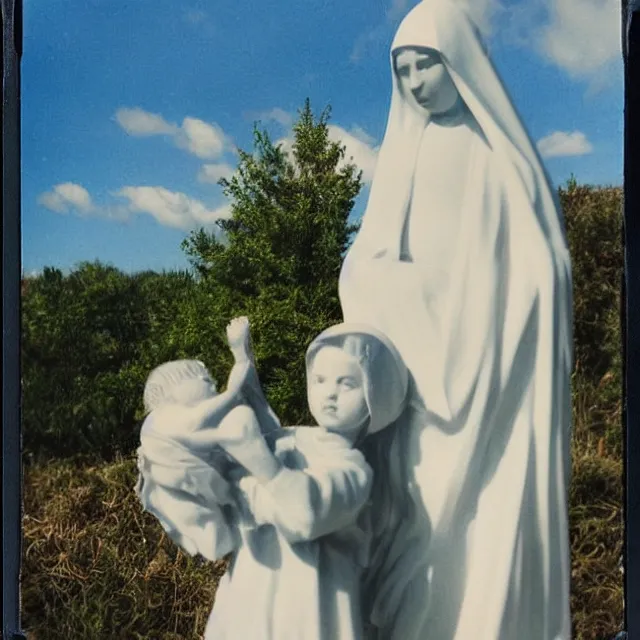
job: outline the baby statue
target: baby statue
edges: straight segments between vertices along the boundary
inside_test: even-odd
[[[147,416],[141,428],[141,445],[137,452],[141,472],[136,489],[139,496],[144,489],[143,479],[146,474],[148,489],[156,485],[163,488],[162,500],[173,500],[172,517],[179,515],[182,522],[195,522],[201,514],[200,504],[209,505],[211,513],[205,528],[189,527],[197,539],[181,536],[177,542],[193,555],[197,552],[213,561],[229,552],[233,545],[232,529],[226,525],[221,509],[233,503],[229,479],[237,479],[245,472],[225,451],[207,438],[202,442],[195,434],[208,425],[229,424],[238,413],[232,410],[250,396],[264,426],[274,428],[280,426],[267,404],[258,383],[249,342],[247,318],[236,318],[227,327],[228,342],[235,360],[225,393],[219,394],[209,372],[203,362],[196,360],[177,360],[164,363],[152,371],[146,382],[143,399]],[[153,497],[150,491],[145,497],[153,514],[158,518],[171,537],[179,534],[170,521],[153,507]],[[177,492],[189,494],[196,502],[182,500]]]
[[[217,588],[215,604],[204,638],[256,638],[274,640],[291,637],[301,640],[360,640],[364,633],[361,579],[371,554],[372,528],[369,502],[373,495],[385,493],[393,498],[385,503],[390,511],[401,508],[407,492],[406,485],[376,490],[376,485],[387,485],[388,440],[384,436],[405,408],[409,374],[393,345],[382,334],[365,325],[339,324],[321,333],[309,346],[306,358],[309,409],[319,426],[281,428],[260,390],[251,351],[247,318],[232,320],[226,331],[235,360],[226,391],[218,395],[202,363],[172,363],[161,377],[150,375],[148,389],[159,380],[162,388],[144,395],[161,399],[147,404],[152,409],[142,430],[140,498],[145,508],[155,514],[173,539],[186,550],[215,560],[231,550],[233,562]],[[162,474],[153,467],[168,464],[174,468]],[[220,449],[235,462],[223,458]]]

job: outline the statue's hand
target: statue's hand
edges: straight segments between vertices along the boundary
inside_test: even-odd
[[[249,321],[247,317],[243,316],[234,319],[228,324],[226,330],[228,343],[236,362],[242,362],[250,359],[251,355],[250,342],[250,336]]]

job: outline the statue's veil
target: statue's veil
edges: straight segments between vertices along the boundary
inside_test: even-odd
[[[427,119],[404,99],[393,69],[393,50],[407,46],[426,47],[438,51],[460,94],[480,128],[489,150],[498,196],[492,200],[484,193],[478,193],[478,216],[489,210],[498,230],[495,244],[506,258],[496,259],[495,248],[483,246],[483,221],[474,220],[469,229],[469,243],[478,261],[475,269],[466,267],[453,275],[449,321],[444,330],[444,401],[435,411],[445,422],[462,414],[468,402],[473,405],[463,426],[466,450],[451,485],[442,489],[447,495],[445,512],[425,549],[410,549],[411,538],[395,541],[389,584],[373,611],[388,638],[443,640],[498,637],[537,640],[570,637],[568,605],[568,544],[565,495],[569,479],[570,375],[572,360],[571,270],[559,202],[537,153],[489,58],[477,28],[457,0],[423,0],[407,14],[398,29],[391,48],[392,94],[388,122],[361,228],[345,259],[340,278],[340,295],[345,321],[375,323],[375,308],[384,310],[384,277],[393,272],[391,264],[376,272],[382,279],[371,285],[366,275],[387,259],[397,264],[418,154]],[[465,508],[473,510],[475,538],[468,550],[470,559],[459,584],[447,583],[447,567],[439,569],[444,578],[428,588],[439,603],[428,609],[425,588],[410,586],[421,566],[457,561],[447,555],[448,538],[455,537]],[[454,613],[444,611],[448,588],[460,588]],[[518,625],[518,620],[531,625],[529,632],[508,632],[505,625]],[[409,619],[423,616],[425,626],[408,624]],[[438,628],[438,617],[452,616],[450,623]],[[396,314],[412,315],[409,300],[405,309],[397,308]],[[419,486],[428,476],[417,474],[412,480]],[[479,506],[481,487],[491,484]],[[483,384],[485,397],[477,400]],[[531,571],[529,583],[522,570]],[[398,281],[387,290],[404,286]]]
[[[463,3],[452,0],[423,0],[412,9],[400,24],[391,47],[392,94],[386,131],[379,153],[370,195],[360,231],[352,247],[353,252],[367,251],[371,256],[386,248],[384,239],[394,235],[390,231],[394,223],[401,225],[408,200],[414,165],[426,120],[404,98],[394,71],[392,54],[395,49],[407,46],[427,47],[439,52],[460,94],[480,126],[491,148],[504,157],[506,164],[511,165],[525,184],[529,197],[539,199],[542,206],[536,208],[536,216],[559,261],[568,266],[569,258],[564,237],[564,230],[556,198],[536,149],[529,137],[487,54],[480,32],[464,9]]]

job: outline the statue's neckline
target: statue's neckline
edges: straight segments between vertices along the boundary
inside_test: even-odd
[[[455,105],[450,109],[444,113],[431,115],[430,122],[443,127],[454,127],[463,124],[467,121],[469,113],[467,106],[461,98],[459,98]]]

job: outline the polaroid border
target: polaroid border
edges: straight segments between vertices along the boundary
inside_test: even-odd
[[[8,640],[25,639],[20,630],[20,577],[21,555],[21,495],[20,364],[20,297],[21,261],[20,190],[21,186],[20,141],[20,62],[22,47],[22,0],[2,0],[3,50],[3,108],[2,117],[3,177],[2,278],[3,300],[2,318],[3,340],[2,366],[3,376],[2,405],[2,564],[3,576],[2,637]]]
[[[22,0],[2,0],[3,66],[2,153],[3,157],[2,266],[3,309],[2,314],[3,343],[2,362],[2,554],[3,591],[2,602],[2,637],[6,640],[26,640],[20,625],[20,574],[22,543],[22,492],[20,382],[21,189],[20,136],[20,63],[22,48]],[[640,146],[633,141],[640,140],[640,0],[622,0],[622,32],[625,82],[624,203],[623,243],[625,258],[625,274],[622,285],[623,425],[625,432],[624,473],[625,531],[624,552],[625,629],[614,640],[640,637],[640,454],[640,431],[627,426],[640,424]]]
[[[640,0],[627,0],[623,5],[623,48],[625,87],[624,120],[625,133],[624,148],[624,243],[625,275],[623,286],[622,336],[623,340],[623,425],[625,432],[624,471],[625,532],[624,549],[624,582],[625,600],[624,631],[619,638],[640,638],[640,433],[637,428],[640,421],[640,147],[638,143],[640,136]]]

